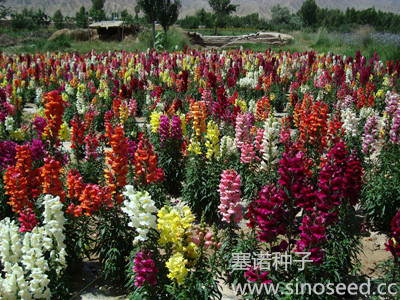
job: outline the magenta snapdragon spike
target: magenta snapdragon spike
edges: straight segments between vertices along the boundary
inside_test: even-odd
[[[250,219],[252,223],[250,227],[253,227],[256,222],[259,229],[258,234],[258,238],[261,242],[265,242],[269,243],[275,241],[279,235],[283,235],[286,234],[286,225],[284,222],[284,203],[287,202],[287,196],[282,189],[278,191],[276,186],[272,185],[265,185],[259,193],[259,198],[251,208],[250,215],[251,213]]]
[[[166,140],[170,138],[170,122],[168,117],[163,114],[160,117],[160,121],[159,125],[158,132],[160,135],[160,144],[163,145]]]
[[[241,193],[240,186],[241,188],[240,175],[236,171],[232,169],[233,170],[223,170],[219,187],[220,197],[221,204],[218,207],[222,216],[222,220],[228,222],[228,223],[232,222],[239,223],[242,218],[242,205],[238,202],[240,202]]]
[[[263,284],[269,284],[273,281],[268,277],[269,271],[263,272],[261,272],[261,268],[258,266],[256,269],[254,266],[250,266],[245,273],[245,277],[246,277],[248,281],[253,282],[260,282]]]
[[[37,133],[38,138],[41,138],[42,133],[43,133],[45,128],[47,125],[46,119],[40,117],[36,117],[34,121],[33,120],[34,129]]]
[[[386,244],[386,251],[390,251],[392,254],[394,258],[396,264],[400,264],[400,214],[400,210],[399,210],[391,222],[391,234],[392,238],[390,238]]]
[[[367,120],[364,129],[363,140],[362,151],[365,155],[369,156],[373,154],[376,149],[378,136],[379,136],[378,125],[378,124],[377,120],[375,116],[369,116]]]
[[[134,141],[128,140],[128,151],[127,149],[129,159],[131,163],[132,164],[133,164],[135,157],[136,156],[134,156],[137,149],[137,143]]]
[[[134,260],[135,264],[133,270],[136,274],[135,278],[136,280],[134,284],[138,287],[140,287],[147,283],[151,286],[155,285],[157,282],[157,277],[158,269],[156,268],[154,260],[151,259],[151,253],[149,252],[139,251],[141,252],[137,252],[136,257]]]
[[[28,232],[35,228],[36,224],[37,226],[37,221],[36,217],[31,208],[28,208],[23,211],[20,212],[20,216],[18,219],[21,223],[21,225],[19,231],[22,232]]]
[[[182,122],[179,116],[175,115],[172,117],[171,124],[171,138],[178,139],[178,140],[182,139]]]
[[[322,244],[326,242],[327,239],[325,235],[326,230],[325,223],[325,219],[321,216],[312,213],[311,217],[307,215],[303,216],[302,224],[299,228],[302,232],[300,235],[300,240],[297,241],[296,246],[295,252],[311,252],[310,259],[315,263],[319,264],[323,262],[324,251],[321,247]]]
[[[95,160],[98,156],[97,149],[98,146],[99,148],[99,142],[96,135],[93,131],[90,131],[86,136],[84,140],[84,141],[86,144],[86,149],[85,160],[87,161],[91,159]]]
[[[14,166],[16,163],[16,150],[17,144],[12,141],[6,140],[0,142],[0,170],[6,169],[6,168],[10,166]]]
[[[33,139],[31,144],[32,158],[34,160],[42,160],[46,153],[45,148],[45,146],[42,140],[38,139]]]
[[[360,160],[354,155],[349,156],[344,142],[339,142],[328,152],[326,161],[319,174],[319,181],[318,185],[319,189],[317,193],[318,199],[317,208],[326,219],[328,226],[337,220],[338,208],[344,198],[352,205],[356,205],[361,191],[362,169]]]

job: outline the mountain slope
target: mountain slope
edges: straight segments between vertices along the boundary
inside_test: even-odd
[[[64,16],[74,16],[81,6],[85,6],[89,10],[92,4],[91,0],[70,0],[66,1],[60,0],[6,0],[5,5],[15,10],[20,10],[24,7],[36,9],[40,8],[51,16],[59,8]],[[297,11],[301,6],[304,0],[232,0],[231,3],[239,5],[236,15],[244,15],[252,13],[258,13],[262,18],[270,18],[270,8],[277,4],[288,7],[293,12]],[[315,0],[320,7],[335,8],[344,10],[348,7],[354,7],[357,9],[365,9],[374,6],[377,10],[390,11],[400,13],[400,0],[388,0],[384,1],[378,0],[359,0],[355,1],[351,0]],[[114,12],[119,12],[126,8],[130,14],[134,14],[134,8],[136,4],[136,0],[106,0],[105,5],[105,10],[108,15]],[[182,6],[180,17],[194,14],[198,9],[202,8],[211,11],[207,0],[181,0]]]

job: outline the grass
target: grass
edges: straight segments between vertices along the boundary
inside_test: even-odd
[[[291,44],[279,47],[273,47],[260,43],[256,44],[246,43],[230,48],[235,49],[241,46],[246,50],[249,49],[264,52],[270,48],[276,52],[283,51],[299,52],[314,51],[321,53],[328,53],[341,54],[354,57],[359,48],[362,54],[368,59],[376,52],[382,61],[400,59],[400,43],[386,42],[377,41],[375,37],[380,34],[375,32],[370,27],[364,27],[350,34],[336,33],[330,33],[321,28],[318,32],[302,31],[287,32],[295,38]],[[0,51],[11,53],[18,53],[22,52],[29,53],[52,51],[85,53],[94,50],[99,53],[103,53],[109,51],[147,51],[148,48],[152,48],[152,38],[151,31],[142,31],[137,37],[130,37],[121,42],[107,42],[98,40],[81,42],[62,37],[50,42],[42,38],[25,39],[26,41],[20,45],[6,48],[0,46]],[[185,44],[190,46],[190,42],[183,29],[174,26],[168,31],[167,38],[167,51],[182,50]],[[247,29],[234,29],[230,30],[219,30],[219,34],[242,34],[254,32]],[[14,37],[19,36],[27,36],[28,32],[6,32]],[[212,33],[212,28],[207,30]],[[203,29],[202,33],[208,32]]]

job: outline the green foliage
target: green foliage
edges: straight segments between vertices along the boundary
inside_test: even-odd
[[[39,28],[50,24],[50,19],[48,15],[43,11],[40,9],[36,10],[38,11],[31,10],[33,9],[27,10],[29,9],[24,8],[21,13],[15,13],[10,16],[12,17],[11,24],[13,30],[30,29],[30,30]]]
[[[303,22],[306,26],[310,26],[314,25],[317,21],[317,17],[318,7],[315,1],[316,0],[307,0],[303,2],[303,4],[298,12],[301,17]]]
[[[391,221],[400,207],[400,177],[399,150],[399,146],[392,146],[386,149],[384,148],[378,158],[378,162],[365,176],[366,185],[363,191],[363,204],[368,220],[382,230],[389,231]]]
[[[218,206],[220,202],[218,189],[220,181],[220,175],[222,172],[222,166],[214,162],[210,162],[201,156],[196,156],[189,159],[185,171],[185,178],[182,197],[183,201],[187,202],[194,213],[200,216],[204,213],[208,222],[219,219],[218,212]]]
[[[9,13],[10,9],[10,8],[3,6],[5,5],[0,4],[0,19],[5,18],[5,16]],[[7,1],[5,0],[0,0],[0,3]]]
[[[64,20],[64,18],[60,10],[58,10],[54,13],[53,18],[53,20],[57,29],[61,29],[65,27]]]
[[[76,18],[75,16],[77,26],[80,28],[87,28],[88,26],[87,17],[88,19],[88,14],[84,6],[81,6],[79,12],[76,13]]]
[[[106,0],[92,0],[92,8],[90,8],[94,11],[99,11],[103,10],[104,5],[105,1]]]
[[[233,12],[235,12],[238,5],[234,5],[230,3],[230,0],[209,0],[208,2],[210,6],[213,10],[215,15],[214,26],[214,34],[216,34],[217,30],[217,28],[223,26],[226,22],[228,16]]]
[[[176,22],[178,18],[180,7],[181,9],[181,4],[180,0],[161,0],[163,1],[158,1],[157,6],[158,17],[157,19],[158,23],[162,26],[165,33],[166,34],[168,30],[168,28]]]

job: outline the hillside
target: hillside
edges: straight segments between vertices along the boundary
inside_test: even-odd
[[[91,0],[71,0],[67,1],[63,0],[6,0],[5,5],[15,10],[20,10],[24,7],[37,9],[38,8],[45,10],[47,14],[52,15],[57,9],[61,9],[64,16],[74,16],[82,5],[89,9],[92,4]],[[277,4],[288,7],[293,12],[297,11],[301,6],[304,0],[271,0],[267,1],[263,0],[232,0],[232,3],[239,4],[237,11],[237,15],[244,15],[252,13],[259,13],[261,17],[270,18],[270,8]],[[348,7],[354,7],[357,9],[365,9],[373,6],[378,10],[388,11],[400,13],[400,1],[396,0],[388,0],[384,1],[376,0],[359,0],[355,1],[349,0],[315,0],[320,7],[335,8],[344,10]],[[132,14],[134,14],[134,8],[137,2],[133,0],[106,0],[105,5],[105,9],[107,14],[120,11],[126,9]],[[193,14],[200,8],[204,8],[211,11],[207,0],[182,0],[182,7],[180,17]]]

